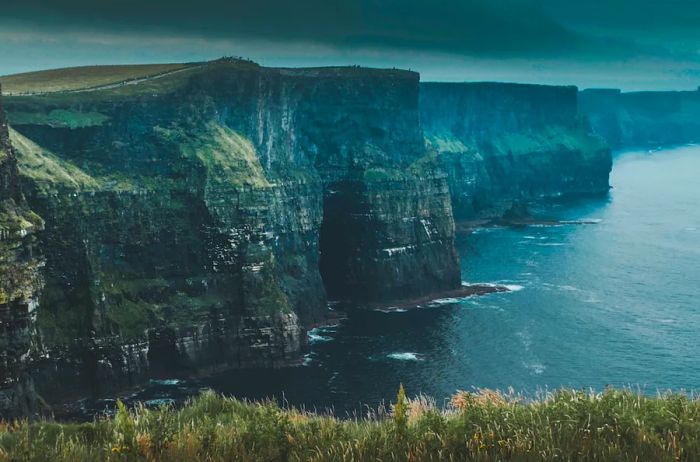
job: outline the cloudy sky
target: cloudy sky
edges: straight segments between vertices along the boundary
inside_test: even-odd
[[[472,81],[477,80],[514,81],[577,85],[581,87],[616,87],[626,89],[693,89],[700,85],[700,0],[193,0],[0,0],[0,75],[40,69],[87,64],[198,61],[229,55],[244,56],[268,66],[296,66],[346,64],[408,68],[420,71],[424,80]]]

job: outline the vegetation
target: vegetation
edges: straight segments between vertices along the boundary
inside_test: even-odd
[[[114,416],[82,424],[62,424],[45,421],[4,423],[0,428],[0,460],[109,461],[340,460],[473,460],[478,461],[497,460],[539,461],[564,460],[657,461],[695,460],[700,451],[700,401],[681,394],[647,397],[628,390],[608,390],[602,393],[579,391],[559,391],[529,402],[517,395],[485,390],[457,393],[446,408],[438,409],[434,401],[426,397],[406,398],[402,388],[391,412],[381,408],[360,418],[342,419],[291,409],[282,409],[272,402],[254,403],[225,398],[209,392],[179,408],[165,407],[154,409],[139,407],[130,411],[120,402]]]
[[[151,77],[187,68],[190,64],[172,64],[122,65],[88,66],[56,69],[18,74],[1,77],[0,82],[3,88],[3,92],[9,95],[28,93],[45,93],[77,90],[97,87]]]
[[[83,107],[88,104],[106,101],[113,102],[119,99],[140,96],[150,97],[174,92],[188,83],[192,76],[224,66],[241,70],[256,70],[260,66],[250,61],[239,59],[220,59],[212,61],[197,63],[138,65],[94,66],[55,69],[0,77],[3,92],[13,104],[16,110],[10,112],[25,112],[30,114],[57,107]],[[14,120],[15,125],[19,125],[20,121]]]
[[[203,131],[195,136],[189,131],[178,128],[168,129],[157,127],[156,132],[165,139],[177,146],[186,157],[195,158],[204,165],[209,174],[209,180],[219,186],[239,186],[268,187],[269,183],[266,178],[258,155],[252,143],[246,138],[229,128],[210,122]]]
[[[109,117],[98,112],[85,112],[63,109],[54,109],[47,113],[41,112],[14,112],[10,114],[10,123],[17,125],[46,125],[57,128],[70,128],[72,129],[99,126],[109,120]]]
[[[10,139],[16,151],[19,171],[23,177],[31,179],[32,183],[40,192],[47,193],[60,189],[83,190],[97,190],[101,187],[99,183],[76,166],[43,148],[14,130],[10,128]]]
[[[535,130],[527,130],[511,133],[504,133],[499,136],[492,136],[491,147],[494,154],[520,156],[540,152],[568,150],[566,151],[580,151],[585,154],[594,153],[605,148],[605,144],[600,138],[590,135],[583,127],[573,128],[558,126],[548,126]]]

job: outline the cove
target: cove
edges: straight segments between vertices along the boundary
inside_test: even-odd
[[[548,388],[630,386],[652,394],[660,390],[693,390],[700,384],[700,359],[697,354],[697,333],[700,329],[700,244],[700,186],[696,180],[700,167],[700,146],[687,146],[657,151],[629,151],[616,153],[611,179],[612,190],[607,196],[548,201],[532,207],[536,215],[561,220],[585,220],[594,224],[479,229],[458,239],[463,281],[507,284],[513,291],[459,300],[440,300],[415,310],[375,311],[352,311],[342,323],[310,332],[310,346],[303,365],[289,368],[235,370],[194,381],[158,381],[132,394],[126,401],[182,400],[206,387],[231,395],[254,399],[272,397],[290,404],[318,409],[332,408],[336,414],[359,413],[393,398],[401,382],[410,395],[425,393],[441,401],[460,389],[475,387],[509,388],[531,395]],[[70,412],[91,412],[109,406],[109,401],[77,403]]]

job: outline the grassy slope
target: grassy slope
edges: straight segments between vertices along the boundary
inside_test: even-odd
[[[139,409],[130,412],[121,406],[114,418],[83,424],[62,424],[46,422],[7,424],[0,426],[0,460],[47,460],[58,461],[129,460],[139,461],[308,460],[508,460],[531,461],[571,460],[650,461],[695,460],[700,451],[700,402],[684,395],[642,396],[630,391],[609,390],[600,394],[576,391],[560,391],[533,402],[523,402],[517,396],[482,390],[475,393],[460,393],[454,397],[450,407],[440,410],[425,396],[406,401],[401,392],[391,412],[381,410],[363,418],[345,420],[293,410],[282,410],[272,403],[254,404],[219,397],[209,391],[183,408]]]
[[[101,66],[90,66],[56,69],[18,74],[0,77],[4,93],[10,95],[21,93],[43,93],[69,91],[96,87],[134,80],[171,72],[186,68],[193,65],[176,63],[172,64],[117,65]]]
[[[62,159],[30,140],[14,130],[10,129],[10,139],[17,153],[18,167],[21,175],[32,180],[33,184],[43,193],[48,193],[60,189],[83,190],[96,191],[101,187],[97,181],[69,162]]]
[[[500,155],[527,156],[536,152],[541,152],[565,150],[581,150],[585,152],[596,152],[606,147],[601,138],[589,135],[584,129],[578,127],[565,127],[553,125],[545,127],[537,131],[527,130],[511,133],[495,133],[489,137],[490,144],[493,155]],[[430,145],[442,153],[462,153],[469,152],[477,156],[480,150],[478,140],[462,140],[451,134],[447,133],[436,135],[429,135],[427,139]]]

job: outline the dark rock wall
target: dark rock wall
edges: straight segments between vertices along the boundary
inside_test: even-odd
[[[503,213],[516,201],[526,201],[540,196],[607,191],[611,160],[610,151],[602,139],[591,134],[588,126],[578,113],[576,88],[534,85],[493,83],[422,83],[420,87],[421,120],[427,141],[439,153],[440,161],[447,171],[455,218],[469,219]]]
[[[151,376],[183,371],[193,372],[233,366],[272,366],[296,357],[303,343],[303,325],[322,319],[327,299],[322,273],[336,274],[326,255],[344,247],[348,257],[335,262],[351,277],[334,279],[335,295],[369,301],[419,295],[459,286],[459,268],[446,180],[426,153],[419,123],[417,73],[347,68],[291,70],[220,61],[158,82],[164,87],[143,91],[129,88],[11,98],[8,102],[22,180],[33,208],[46,219],[46,231],[38,235],[46,259],[45,278],[37,324],[47,354],[35,372],[40,392],[48,392],[59,378],[65,397],[91,388],[96,395]],[[361,230],[362,240],[328,231],[340,219]]]
[[[39,294],[42,282],[40,272],[42,261],[35,253],[36,242],[35,233],[43,227],[43,221],[29,209],[22,194],[14,149],[10,143],[8,128],[2,103],[2,95],[0,89],[0,416],[5,418],[28,415],[37,411],[37,405],[33,382],[28,373],[38,350],[35,320]]]
[[[604,137],[612,148],[656,147],[691,143],[700,141],[700,91],[634,92],[626,93],[612,89],[589,89],[579,92],[579,103],[582,111],[588,118],[594,131]]]

